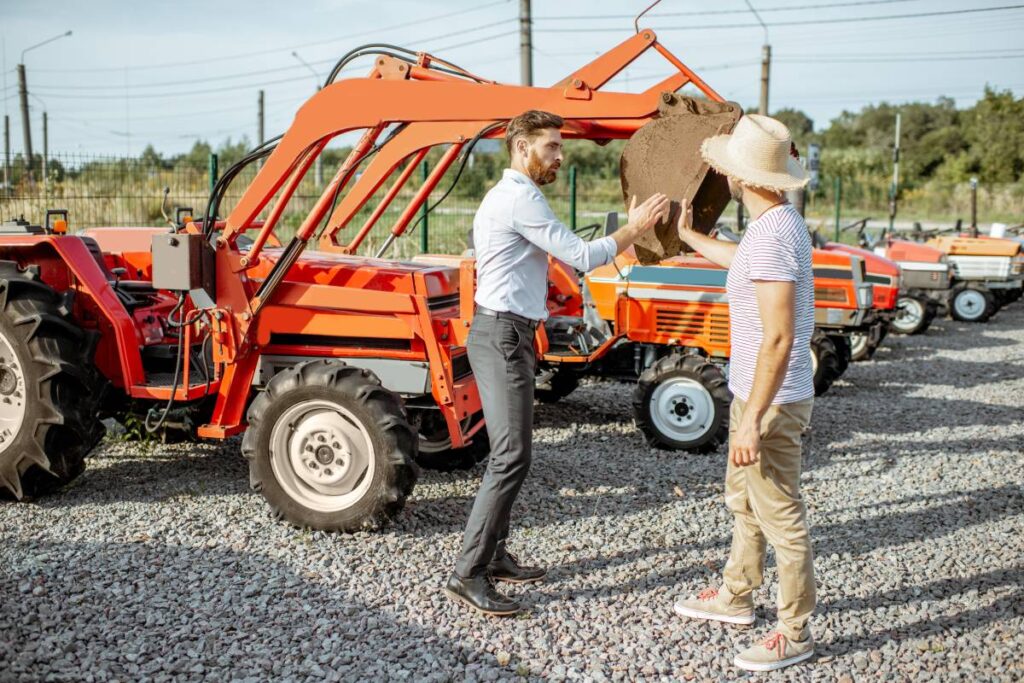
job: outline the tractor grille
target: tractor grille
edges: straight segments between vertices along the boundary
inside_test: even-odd
[[[460,301],[460,295],[457,291],[456,293],[448,295],[432,297],[428,298],[428,309],[434,311],[459,305]]]
[[[658,333],[678,337],[692,337],[708,339],[711,343],[725,344],[729,343],[729,317],[725,314],[702,311],[659,310],[656,315],[656,328]]]

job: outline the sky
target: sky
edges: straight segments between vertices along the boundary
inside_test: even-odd
[[[50,153],[136,155],[149,143],[162,153],[186,152],[197,140],[257,139],[257,91],[265,90],[267,138],[286,130],[301,102],[313,94],[340,55],[363,43],[384,42],[430,51],[487,78],[517,85],[520,81],[518,24],[519,0],[303,0],[273,3],[265,0],[141,1],[0,0],[3,113],[10,115],[12,154],[24,149],[15,66],[25,58],[34,149],[41,150],[41,111],[48,111]],[[819,130],[843,111],[878,102],[933,101],[940,96],[951,96],[961,108],[981,97],[986,85],[1024,93],[1024,2],[1004,0],[749,0],[765,27],[742,0],[664,0],[640,23],[724,97],[752,109],[759,101],[761,48],[766,39],[772,46],[770,109],[796,108],[808,113]],[[534,85],[550,85],[633,34],[633,18],[651,0],[533,0]],[[655,55],[639,60],[605,88],[631,92],[644,90],[671,73],[669,64]],[[345,77],[368,73],[371,58],[364,58]],[[73,34],[26,52],[21,51],[68,30]]]

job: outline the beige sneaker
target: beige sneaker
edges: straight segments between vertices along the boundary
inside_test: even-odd
[[[734,660],[734,664],[738,667],[750,671],[770,671],[782,668],[811,658],[814,653],[814,646],[813,639],[809,636],[803,641],[790,640],[777,631],[772,631],[759,643],[745,650],[737,655]]]
[[[717,621],[740,625],[752,625],[755,620],[754,610],[752,606],[737,607],[728,604],[720,597],[718,588],[707,588],[696,597],[675,603],[674,610],[677,615],[684,617]]]

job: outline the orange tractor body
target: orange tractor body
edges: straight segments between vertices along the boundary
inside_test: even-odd
[[[642,30],[549,88],[498,84],[426,53],[364,45],[340,59],[322,90],[305,103],[284,135],[254,150],[220,177],[201,216],[170,229],[100,229],[69,235],[66,218],[40,226],[17,220],[0,225],[0,392],[8,400],[0,410],[6,433],[0,443],[0,486],[21,497],[38,495],[74,479],[103,433],[95,416],[145,409],[147,430],[194,423],[197,437],[220,439],[240,434],[253,488],[261,492],[276,514],[295,524],[332,531],[375,527],[402,508],[415,482],[417,457],[475,461],[484,445],[479,398],[464,348],[473,313],[473,268],[393,261],[354,255],[434,146],[447,148],[391,226],[378,258],[409,226],[433,190],[456,162],[464,163],[477,140],[502,137],[508,120],[528,109],[544,109],[564,117],[563,137],[602,140],[627,138],[659,115],[659,106],[688,84],[716,103],[723,99],[659,42],[652,30]],[[355,130],[363,134],[301,222],[296,235],[279,248],[275,232],[303,178],[332,139]],[[648,52],[661,54],[671,67],[662,81],[642,93],[607,92],[601,89],[635,59]],[[234,207],[222,207],[227,190],[244,167],[262,160],[263,164]],[[335,79],[350,60],[369,54],[376,60],[367,78]],[[353,236],[346,244],[336,238],[347,227]]]

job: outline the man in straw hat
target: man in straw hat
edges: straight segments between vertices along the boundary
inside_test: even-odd
[[[730,438],[725,490],[726,505],[734,516],[732,544],[721,587],[710,587],[695,597],[677,603],[673,608],[680,616],[746,625],[755,623],[753,592],[762,584],[766,542],[775,547],[779,577],[777,626],[763,640],[735,656],[735,665],[753,671],[775,670],[812,657],[814,644],[807,624],[816,602],[812,552],[804,503],[798,490],[801,467],[801,436],[810,421],[814,391],[809,345],[814,326],[814,296],[810,238],[803,217],[786,201],[784,192],[805,186],[807,173],[791,155],[791,136],[785,125],[767,116],[749,115],[741,118],[730,135],[712,136],[702,145],[702,155],[712,168],[727,177],[732,195],[753,218],[738,246],[690,230],[688,211],[683,211],[678,225],[681,239],[712,261],[728,269],[727,290],[730,305],[731,353],[728,385],[734,396],[730,412]]]

